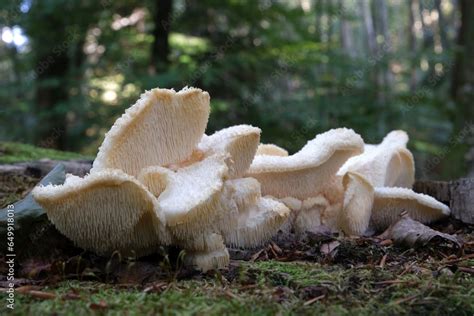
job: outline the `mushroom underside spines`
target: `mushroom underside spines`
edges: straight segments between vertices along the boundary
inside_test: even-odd
[[[142,185],[132,178],[116,170],[106,170],[82,179],[74,179],[61,186],[48,186],[35,188],[33,194],[36,200],[45,210],[50,220],[58,229],[62,233],[80,247],[102,254],[109,254],[117,250],[123,253],[132,252],[138,255],[154,252],[159,245],[167,245],[170,241],[170,237],[163,228],[163,224],[154,212],[156,200]],[[96,211],[100,204],[100,212]]]
[[[204,132],[208,119],[210,108],[208,94],[198,89],[189,89],[182,93],[161,89],[154,89],[142,95],[135,105],[128,109],[122,117],[118,119],[106,136],[93,165],[92,172],[108,168],[123,169],[126,173],[136,176],[145,166],[164,165],[183,160],[188,157],[196,146]]]
[[[384,229],[399,219],[399,215],[405,210],[411,218],[426,224],[439,220],[449,215],[450,211],[449,207],[429,196],[415,192],[409,189],[401,188],[375,188],[374,201],[370,223],[370,227],[376,230]]]
[[[367,231],[372,213],[374,194],[374,188],[363,176],[357,173],[348,172],[343,178],[344,194],[343,206],[338,217],[338,225],[341,230],[348,235],[354,235],[358,236],[363,234]]]

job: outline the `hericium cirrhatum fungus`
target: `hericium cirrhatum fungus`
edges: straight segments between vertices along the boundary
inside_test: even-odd
[[[262,182],[262,193],[275,196],[292,210],[289,223],[285,225],[285,229],[294,229],[297,234],[322,225],[349,235],[362,235],[371,231],[384,229],[397,220],[400,213],[406,210],[411,217],[423,223],[429,223],[449,215],[450,211],[448,207],[429,196],[412,192],[415,172],[413,156],[407,148],[408,136],[404,131],[394,131],[388,134],[379,145],[363,144],[362,139],[350,129],[336,129],[319,135],[308,143],[297,153],[291,156],[282,154],[284,149],[263,144],[247,174]],[[313,155],[308,153],[312,146],[315,146]],[[304,176],[294,173],[304,169]],[[297,159],[305,154],[307,158]],[[344,153],[337,155],[338,149]]]
[[[80,247],[105,255],[115,251],[141,256],[156,252],[160,246],[175,245],[186,250],[185,260],[203,271],[225,267],[229,261],[227,246],[242,247],[255,247],[265,242],[279,230],[294,230],[299,233],[324,225],[348,235],[358,235],[388,227],[405,210],[415,219],[425,223],[431,222],[449,214],[449,208],[429,196],[415,193],[411,190],[414,180],[414,163],[412,154],[406,147],[409,138],[404,131],[395,131],[388,134],[380,145],[366,145],[361,137],[352,130],[344,128],[333,129],[317,136],[292,156],[284,149],[272,144],[259,144],[261,129],[247,125],[231,126],[208,136],[204,134],[210,113],[209,94],[199,89],[186,88],[178,92],[165,89],[155,89],[148,91],[116,121],[105,137],[89,174],[82,178],[69,175],[63,185],[40,186],[33,190],[33,196],[44,209],[53,224]]]
[[[34,189],[33,196],[44,209],[52,223],[65,235],[80,247],[105,255],[115,251],[141,256],[156,252],[160,246],[175,245],[186,250],[186,261],[202,270],[226,267],[230,259],[226,245],[253,247],[263,243],[274,234],[285,221],[290,212],[283,203],[261,196],[260,187],[254,179],[242,178],[251,164],[260,140],[260,129],[246,125],[235,126],[217,132],[209,136],[204,134],[208,121],[210,109],[208,93],[198,89],[186,88],[178,92],[165,89],[155,89],[148,91],[116,121],[105,137],[89,174],[82,178],[69,175],[63,185],[40,186]]]

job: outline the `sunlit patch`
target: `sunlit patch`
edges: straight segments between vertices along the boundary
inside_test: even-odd
[[[17,26],[15,26],[11,28],[9,27],[3,27],[1,33],[1,37],[2,41],[8,44],[13,44],[18,47],[20,47],[26,44],[27,42],[27,38],[23,33],[22,29]]]
[[[107,103],[114,103],[117,99],[117,93],[115,91],[111,90],[106,90],[102,95],[102,100]]]
[[[420,66],[423,71],[427,71],[429,67],[429,64],[427,60],[426,59],[422,59],[420,62]]]

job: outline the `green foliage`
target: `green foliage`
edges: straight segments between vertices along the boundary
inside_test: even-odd
[[[416,38],[417,46],[414,51],[408,44],[409,8],[405,2],[388,1],[388,28],[391,44],[384,48],[385,38],[378,34],[379,50],[374,56],[367,50],[364,22],[360,15],[358,2],[344,1],[343,12],[338,2],[310,1],[309,7],[294,1],[203,0],[198,3],[175,0],[170,20],[162,22],[169,28],[170,61],[165,71],[150,72],[151,47],[153,40],[155,1],[73,1],[51,0],[47,1],[33,1],[30,9],[23,14],[15,5],[1,5],[0,12],[4,17],[13,10],[18,13],[1,25],[20,25],[29,39],[27,48],[20,52],[0,41],[0,66],[10,75],[0,78],[2,104],[0,138],[33,142],[43,119],[64,118],[64,126],[59,129],[66,148],[94,155],[109,125],[147,89],[161,87],[179,89],[187,85],[199,87],[211,92],[212,114],[208,133],[233,124],[249,123],[263,128],[262,141],[275,143],[295,152],[316,134],[331,128],[342,126],[353,128],[369,142],[378,142],[391,129],[404,129],[409,132],[420,169],[427,171],[419,176],[455,177],[464,173],[463,164],[450,164],[445,157],[434,167],[425,167],[449,146],[449,141],[461,127],[455,125],[456,105],[449,96],[450,79],[454,63],[453,52],[457,19],[454,6],[445,11],[446,29],[451,46],[438,50],[423,38]],[[67,72],[39,80],[38,58],[59,50],[72,60],[66,64]],[[38,107],[34,92],[41,87],[51,87],[67,95],[50,109]],[[350,52],[343,47],[341,36],[343,18],[348,23],[353,44]],[[461,160],[466,147],[461,145],[450,150],[449,159]],[[372,8],[376,28],[381,23],[376,5]],[[379,78],[382,73],[390,74],[390,82],[380,85]],[[439,32],[434,23],[426,32]],[[415,90],[409,88],[414,77],[416,84]],[[421,2],[425,7],[434,10],[425,0]],[[54,66],[45,65],[46,71]]]

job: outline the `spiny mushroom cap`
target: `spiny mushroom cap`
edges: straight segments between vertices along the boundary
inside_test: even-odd
[[[288,151],[276,145],[272,144],[259,144],[258,149],[257,147],[256,155],[261,155],[280,156],[288,156]]]
[[[220,130],[209,136],[205,135],[203,137],[198,145],[198,149],[206,153],[226,153],[230,154],[231,162],[229,176],[231,178],[237,178],[242,176],[248,169],[254,157],[259,143],[261,130],[258,128],[248,125],[238,125]]]
[[[262,194],[274,196],[280,198],[291,196],[303,200],[309,197],[316,196],[325,191],[330,200],[339,199],[339,192],[334,192],[333,188],[340,185],[340,179],[336,179],[336,173],[342,165],[348,158],[361,153],[363,149],[363,139],[352,130],[344,128],[330,130],[317,136],[306,144],[299,152],[287,157],[263,155],[256,156],[247,174],[248,176],[256,178],[262,184]]]
[[[200,140],[206,128],[210,110],[209,101],[209,94],[199,89],[191,88],[186,88],[178,92],[166,89],[155,89],[145,92],[135,104],[129,108],[114,124],[106,135],[93,164],[92,173],[108,168],[119,169],[130,175],[135,176],[144,168],[149,166],[164,165],[184,160],[190,155]]]
[[[409,216],[415,220],[427,224],[450,215],[450,208],[432,197],[424,194],[418,193],[406,188],[399,188],[387,187],[385,188],[375,188],[373,205],[370,226],[378,231],[386,228],[391,224],[398,220],[399,214],[403,211],[407,211]]]
[[[375,187],[404,187],[411,188],[414,182],[414,176],[415,172],[414,165],[414,160],[411,153],[406,147],[408,140],[408,135],[403,131],[397,130],[389,133],[379,145],[365,145],[364,153],[360,155],[352,157],[344,164],[338,172],[338,175],[342,176],[349,171],[356,172],[362,175]]]
[[[224,237],[226,244],[238,247],[255,247],[260,245],[269,239],[278,232],[279,228],[284,224],[290,214],[290,210],[282,203],[271,198],[262,197],[258,199],[257,203],[244,210],[239,210],[238,227],[229,234],[224,235]]]
[[[107,169],[81,178],[72,176],[68,177],[63,185],[56,186],[52,185],[36,187],[33,191],[34,198],[45,210],[50,220],[60,232],[70,239],[81,248],[94,251],[100,254],[109,254],[117,250],[125,254],[135,253],[137,255],[143,255],[154,252],[159,245],[165,245],[170,243],[170,237],[158,215],[155,211],[157,207],[157,200],[145,187],[134,178],[118,170]]]
[[[374,188],[362,175],[352,172],[347,172],[343,178],[344,196],[343,206],[338,219],[338,227],[346,234],[359,236],[365,233],[368,228],[372,212],[374,197]]]
[[[146,184],[150,188],[161,188],[164,176],[166,179],[166,185],[164,190],[160,194],[157,201],[159,213],[163,215],[165,223],[173,233],[179,237],[183,234],[199,234],[202,232],[201,228],[212,223],[217,212],[221,211],[220,198],[224,181],[228,171],[225,155],[212,155],[205,159],[189,166],[175,171],[161,167],[147,167],[139,174],[139,180]],[[156,181],[159,184],[152,184]]]

